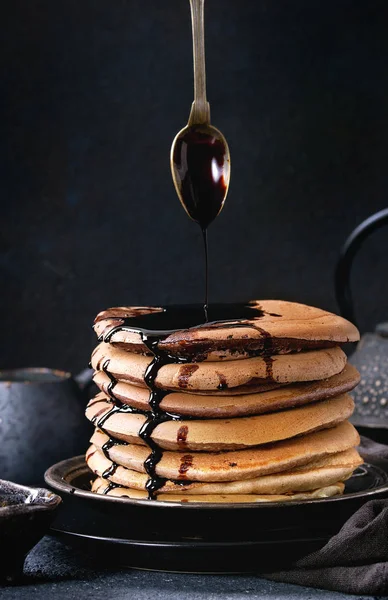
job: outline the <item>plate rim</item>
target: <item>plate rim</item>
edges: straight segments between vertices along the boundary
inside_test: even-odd
[[[89,499],[100,502],[109,502],[120,505],[150,507],[164,510],[179,508],[183,510],[248,510],[258,509],[269,510],[285,507],[289,508],[310,505],[317,506],[341,502],[347,502],[354,499],[371,497],[370,499],[382,494],[388,494],[388,474],[380,467],[372,462],[364,463],[378,470],[387,478],[387,482],[383,485],[369,490],[349,493],[330,497],[301,500],[268,502],[226,503],[198,502],[190,502],[184,503],[167,501],[129,498],[103,495],[76,487],[66,482],[63,476],[63,471],[67,468],[67,474],[82,468],[88,469],[84,455],[77,455],[54,464],[48,468],[44,474],[45,482],[57,491],[72,496]],[[90,470],[91,476],[95,475]]]
[[[261,540],[257,539],[253,540],[213,541],[194,540],[190,541],[177,541],[173,540],[165,541],[142,540],[126,538],[122,538],[94,535],[82,533],[52,526],[49,531],[55,535],[66,535],[95,542],[105,542],[135,546],[162,548],[160,549],[173,547],[177,548],[186,549],[192,547],[199,549],[202,547],[207,549],[212,548],[216,548],[249,546],[273,544],[282,544],[286,543],[290,544],[314,542],[327,542],[331,535],[324,537],[320,536],[308,538],[297,538],[270,540],[265,539]]]

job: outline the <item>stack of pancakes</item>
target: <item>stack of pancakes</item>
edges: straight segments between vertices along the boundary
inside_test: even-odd
[[[159,368],[154,385],[166,391],[159,408],[175,418],[159,423],[152,432],[152,440],[161,450],[161,457],[154,468],[162,483],[156,494],[156,500],[186,502],[243,502],[278,501],[328,497],[343,493],[344,483],[362,461],[356,449],[360,437],[348,420],[355,406],[348,392],[359,382],[359,374],[347,361],[340,344],[359,339],[358,331],[351,323],[335,315],[316,308],[290,302],[269,300],[249,303],[258,310],[258,317],[235,324],[210,323],[172,333],[159,341],[159,346],[174,361]],[[146,486],[150,479],[144,464],[151,451],[139,435],[150,411],[150,392],[145,382],[146,371],[153,359],[139,332],[117,328],[125,319],[163,309],[119,307],[102,312],[97,316],[94,328],[101,341],[92,354],[91,365],[95,369],[94,380],[101,391],[87,406],[86,416],[96,426],[86,457],[87,464],[96,476],[91,489],[97,493],[141,499],[149,497]]]

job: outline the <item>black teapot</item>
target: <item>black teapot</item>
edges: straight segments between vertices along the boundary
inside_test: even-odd
[[[84,414],[87,398],[87,390],[92,381],[92,372],[87,369],[74,378],[70,373],[57,370],[42,368],[28,368],[0,371],[0,478],[28,485],[38,485],[44,482],[43,477],[45,470],[54,463],[78,454],[84,453],[91,435],[91,427]]]
[[[352,393],[356,407],[351,420],[361,433],[381,442],[388,443],[388,321],[377,325],[374,332],[364,334],[349,360],[359,371],[361,375],[361,382]],[[336,295],[342,316],[356,324],[354,309],[350,285],[350,275],[353,261],[364,240],[375,230],[388,223],[388,208],[374,214],[363,222],[353,231],[344,244],[336,269],[335,278]]]

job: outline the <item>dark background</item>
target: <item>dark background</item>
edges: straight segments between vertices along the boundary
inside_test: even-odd
[[[78,370],[86,366],[94,339],[90,326],[97,311],[112,305],[202,301],[203,292],[203,259],[199,228],[184,214],[173,188],[169,165],[169,150],[174,134],[186,123],[192,99],[192,58],[188,0],[82,0],[15,0],[4,3],[1,27],[4,46],[0,55],[2,123],[0,272],[1,276],[1,368],[32,365]],[[354,226],[373,212],[387,206],[388,106],[388,5],[386,0],[275,0],[206,0],[208,92],[213,122],[227,136],[232,156],[231,189],[223,212],[210,229],[210,299],[221,301],[275,297],[297,300],[337,311],[333,287],[333,272],[339,248]],[[377,232],[365,245],[352,274],[361,330],[371,329],[377,321],[387,319],[387,229]]]

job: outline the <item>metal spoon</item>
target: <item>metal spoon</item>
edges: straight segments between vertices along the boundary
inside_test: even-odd
[[[222,209],[227,195],[230,178],[230,155],[228,145],[225,138],[221,132],[210,124],[210,107],[206,97],[205,52],[204,43],[204,0],[190,0],[192,24],[194,69],[194,98],[187,126],[177,133],[171,148],[170,162],[173,180],[180,201],[189,216],[199,224],[205,236],[207,227],[216,217]]]

